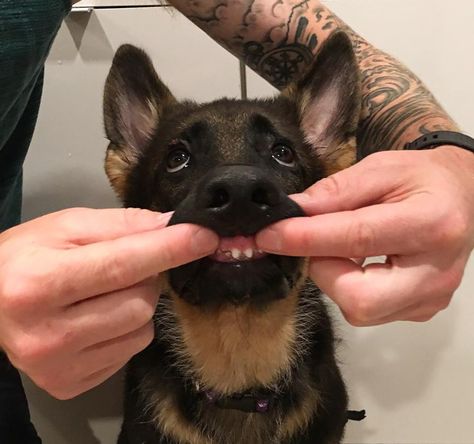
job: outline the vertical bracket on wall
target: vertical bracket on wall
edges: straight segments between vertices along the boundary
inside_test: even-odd
[[[243,61],[239,61],[240,73],[240,83],[241,95],[241,99],[246,100],[247,98],[247,83],[246,70],[246,66],[244,62]]]

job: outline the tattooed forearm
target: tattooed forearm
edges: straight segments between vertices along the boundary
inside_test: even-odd
[[[205,0],[171,0],[171,2],[195,23],[276,87],[282,89],[300,76],[307,69],[323,42],[335,31],[344,30],[351,37],[360,67],[363,97],[362,112],[358,134],[360,155],[383,149],[400,149],[408,141],[414,139],[424,132],[439,129],[456,129],[455,125],[418,78],[395,59],[375,48],[341,21],[317,0],[223,0],[219,1]]]
[[[375,48],[338,19],[339,27],[351,37],[358,61],[361,75],[362,95],[362,112],[358,134],[358,142],[362,156],[381,149],[401,149],[406,142],[417,138],[421,134],[436,130],[453,130],[457,129],[456,125],[442,108],[416,75],[415,75],[397,60],[385,53]]]

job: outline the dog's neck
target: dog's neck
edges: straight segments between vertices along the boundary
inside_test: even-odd
[[[295,311],[297,306],[297,294],[275,303],[271,310],[260,312],[243,307],[231,307],[216,313],[207,313],[177,298],[173,302],[173,312],[177,314],[178,331],[182,338],[180,342],[182,349],[177,351],[179,356],[186,356],[185,363],[190,363],[188,378],[198,381],[202,389],[215,391],[223,396],[244,393],[247,389],[257,387],[270,387],[287,375],[294,359],[294,346],[296,335]]]

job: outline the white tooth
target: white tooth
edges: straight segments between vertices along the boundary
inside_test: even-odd
[[[244,253],[247,258],[250,259],[253,257],[253,249],[249,248],[245,250]]]
[[[232,257],[237,260],[239,259],[241,255],[241,251],[240,250],[236,248],[232,248],[231,251]]]
[[[259,249],[258,248],[257,253],[262,254],[263,254],[263,250]]]

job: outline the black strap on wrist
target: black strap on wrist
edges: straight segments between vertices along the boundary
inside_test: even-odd
[[[464,134],[448,131],[438,131],[425,134],[411,143],[407,143],[404,148],[406,150],[413,150],[428,149],[443,145],[453,145],[465,149],[474,153],[474,139]]]

